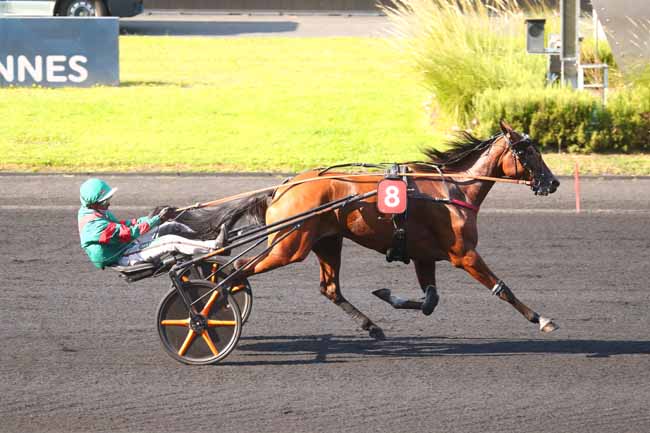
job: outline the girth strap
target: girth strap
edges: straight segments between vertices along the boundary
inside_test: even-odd
[[[391,247],[386,251],[386,259],[388,262],[397,261],[401,261],[408,265],[411,262],[407,252],[407,231],[406,212],[403,214],[395,214],[392,219],[393,221],[394,229]]]

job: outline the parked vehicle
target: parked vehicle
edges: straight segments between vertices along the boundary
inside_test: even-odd
[[[28,0],[0,0],[0,16],[74,16],[78,17],[91,16],[106,16],[129,17],[137,15],[143,12],[143,0]]]

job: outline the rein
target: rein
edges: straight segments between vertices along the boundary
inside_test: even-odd
[[[270,191],[281,188],[289,187],[311,182],[329,179],[342,180],[348,180],[352,178],[369,177],[385,177],[384,173],[351,173],[353,174],[324,176],[309,178],[246,192],[215,200],[196,204],[176,209],[180,212],[184,212],[189,210],[215,206],[228,202],[243,198],[263,192]],[[403,173],[399,176],[418,178],[438,178],[463,179],[488,181],[504,183],[530,185],[532,182],[516,179],[500,178],[459,173]],[[464,204],[454,203],[460,206],[469,208],[468,203],[462,202]]]

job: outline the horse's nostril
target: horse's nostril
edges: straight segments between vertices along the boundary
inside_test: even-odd
[[[552,186],[556,188],[558,188],[560,186],[560,182],[556,179],[555,178],[552,182]]]

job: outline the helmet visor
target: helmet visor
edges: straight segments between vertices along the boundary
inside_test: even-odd
[[[111,199],[110,197],[97,203],[98,206],[103,207],[108,207],[110,204]]]
[[[106,194],[99,198],[99,203],[110,202],[111,197],[113,196],[118,189],[119,188],[112,188],[111,190],[106,193]]]

